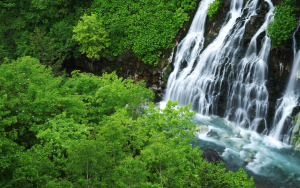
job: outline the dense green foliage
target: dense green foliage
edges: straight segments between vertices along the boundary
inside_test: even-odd
[[[296,1],[294,0],[287,0],[289,1],[285,1],[279,6],[275,6],[274,11],[273,9],[274,18],[274,22],[270,23],[267,29],[267,34],[272,40],[272,46],[275,47],[279,45],[289,39],[292,38],[292,34],[297,25],[297,18],[293,12],[300,9],[296,8],[295,9]]]
[[[298,113],[294,118],[294,126],[292,130],[292,135],[290,143],[295,147],[295,148],[300,149],[300,113]]]
[[[95,58],[99,59],[99,54],[103,48],[104,49],[110,46],[110,40],[108,37],[108,33],[107,33],[105,28],[103,28],[101,22],[97,21],[95,13],[90,16],[85,15],[82,17],[83,21],[79,21],[77,26],[75,27],[73,31],[76,34],[72,37],[79,43],[80,47],[79,49],[81,53],[86,53],[89,58]]]
[[[59,68],[61,68],[64,58],[62,58],[60,52],[59,54],[59,49],[58,49],[53,45],[54,41],[53,38],[51,41],[49,37],[45,37],[45,32],[41,32],[37,27],[34,29],[34,33],[30,33],[30,44],[31,45],[27,46],[27,49],[32,56],[40,60],[40,62],[44,65],[52,67],[52,71],[55,76]]]
[[[189,13],[195,10],[197,4],[197,0],[148,0],[141,1],[131,0],[89,0],[85,1],[75,0],[5,0],[0,2],[0,41],[9,58],[14,59],[25,56],[32,56],[31,51],[27,48],[30,44],[31,36],[29,33],[34,33],[34,28],[37,27],[49,41],[52,41],[53,50],[57,49],[61,56],[66,59],[73,57],[78,58],[81,53],[85,53],[89,57],[93,57],[98,58],[102,56],[110,58],[124,55],[124,50],[132,51],[135,55],[146,63],[153,64],[163,57],[162,50],[173,47],[175,37],[185,21],[189,20]]]
[[[254,187],[253,179],[248,179],[246,173],[241,169],[235,173],[231,172],[225,173],[225,169],[222,164],[215,165],[202,160],[200,151],[196,148],[192,149],[189,143],[194,140],[195,126],[190,120],[194,113],[190,110],[192,106],[176,107],[176,102],[169,102],[164,110],[155,108],[151,103],[148,109],[141,109],[141,105],[153,99],[153,94],[151,90],[145,88],[143,81],[134,85],[130,79],[118,78],[115,73],[111,74],[105,74],[101,77],[81,73],[74,71],[71,78],[63,76],[53,77],[51,68],[41,64],[37,59],[26,56],[15,61],[6,59],[0,67],[0,117],[0,174],[0,187],[130,187],[227,187]]]
[[[183,0],[179,1],[175,0],[146,0],[142,1],[130,0],[94,0],[91,7],[92,12],[98,15],[98,19],[110,32],[111,44],[109,48],[105,49],[102,55],[106,57],[124,55],[124,49],[132,50],[136,56],[142,59],[146,63],[151,64],[158,61],[162,53],[161,50],[172,47],[172,43],[176,36],[179,30],[183,25],[184,21],[188,21],[189,19],[188,13],[194,10],[196,6],[196,0]]]
[[[10,58],[15,58],[28,55],[26,47],[30,42],[30,35],[27,33],[33,32],[36,25],[42,32],[47,32],[46,36],[54,40],[54,45],[58,48],[63,57],[70,57],[76,51],[74,47],[76,43],[74,39],[72,39],[72,31],[74,26],[84,11],[81,9],[87,5],[90,1],[84,1],[84,2],[77,0],[55,0],[57,1],[45,0],[41,1],[35,0],[5,0],[0,2],[1,11],[0,16],[1,27],[0,28],[0,40],[8,53]]]
[[[210,21],[213,21],[214,17],[218,12],[220,8],[221,8],[223,4],[223,0],[214,0],[213,2],[209,4],[209,7],[207,13],[208,16]]]
[[[8,54],[4,49],[3,45],[0,45],[0,66],[3,62],[5,57],[7,57]]]

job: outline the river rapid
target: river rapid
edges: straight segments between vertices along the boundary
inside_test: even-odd
[[[254,131],[247,129],[243,129],[236,124],[218,116],[211,115],[207,116],[197,113],[191,120],[196,123],[196,129],[198,129],[196,136],[197,142],[191,143],[193,148],[198,146],[202,150],[210,148],[218,152],[220,159],[225,163],[226,171],[230,170],[234,172],[238,171],[239,168],[243,168],[247,173],[249,178],[253,175],[256,187],[269,188],[295,188],[300,187],[300,166],[299,162],[300,156],[300,151],[295,149],[291,146],[275,139],[267,135],[260,134]],[[163,110],[165,108],[166,102],[162,101],[156,105]]]

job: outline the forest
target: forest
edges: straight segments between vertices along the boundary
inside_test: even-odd
[[[242,169],[237,173],[229,172],[225,173],[225,169],[221,164],[215,165],[202,160],[201,153],[197,148],[192,149],[189,143],[194,139],[195,125],[189,119],[195,114],[190,110],[190,106],[175,108],[176,102],[169,102],[164,110],[156,109],[151,102],[149,108],[141,108],[141,105],[153,99],[153,92],[145,87],[143,81],[133,85],[132,80],[119,78],[113,73],[98,77],[76,71],[72,72],[72,78],[63,76],[53,77],[51,69],[41,65],[38,59],[26,56],[14,61],[6,62],[0,66],[1,76],[1,115],[1,187],[199,187],[206,186],[229,187],[236,186],[253,187],[253,179],[248,179],[246,174]]]

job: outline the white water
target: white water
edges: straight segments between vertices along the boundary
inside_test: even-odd
[[[198,142],[193,143],[193,147],[199,146],[201,150],[212,148],[219,153],[226,164],[226,169],[236,171],[242,166],[249,176],[254,176],[255,182],[259,182],[268,185],[265,187],[300,187],[300,167],[299,163],[300,151],[294,150],[291,146],[275,140],[271,137],[266,135],[261,135],[248,129],[244,129],[238,126],[234,122],[230,122],[225,119],[214,116],[207,117],[198,114],[192,119],[198,124],[205,124],[209,126],[209,132],[205,133],[200,132],[197,136]],[[213,131],[214,135],[209,134]]]
[[[209,4],[213,2],[213,0],[201,0],[200,4],[191,26],[189,31],[186,37],[181,41],[177,47],[177,50],[174,62],[174,70],[169,77],[167,85],[167,91],[165,99],[168,100],[174,95],[172,91],[179,89],[184,89],[174,86],[174,83],[178,80],[184,80],[192,69],[193,64],[203,47],[204,41],[204,36],[206,16]],[[177,79],[176,77],[179,72],[180,66],[183,61],[187,61],[187,67],[180,72],[180,73]]]
[[[283,130],[285,126],[289,126],[287,121],[289,116],[291,115],[294,108],[299,105],[299,98],[300,94],[299,87],[297,87],[300,83],[298,79],[300,66],[300,50],[298,51],[297,52],[297,47],[295,35],[298,30],[300,26],[299,22],[296,30],[293,35],[293,47],[294,57],[293,66],[289,81],[283,97],[277,101],[277,104],[279,104],[275,113],[272,130],[271,130],[270,134],[274,139],[279,140],[284,140],[282,141],[287,142],[289,141],[289,137],[283,137]]]
[[[263,24],[252,38],[249,44],[245,57],[240,61],[231,65],[231,71],[229,77],[228,84],[230,88],[228,94],[227,111],[226,109],[225,116],[230,120],[236,122],[238,126],[251,129],[256,131],[259,125],[264,127],[264,132],[267,132],[267,127],[266,118],[268,106],[268,93],[266,85],[267,61],[271,45],[271,39],[265,34],[269,23],[273,21],[272,12],[274,8],[272,3],[270,0],[266,0],[269,6],[269,12],[265,15],[265,20]],[[261,48],[259,52],[257,52],[258,48],[258,37],[265,32],[264,37],[261,43]],[[255,9],[251,15],[256,15]],[[235,64],[238,64],[235,71]]]
[[[193,32],[200,32],[202,37],[204,31],[204,22],[200,22],[203,26],[196,28],[192,26],[189,33],[185,39],[179,44],[174,63],[175,68],[168,81],[166,93],[164,100],[178,100],[178,105],[183,105],[192,102],[194,110],[203,115],[216,114],[217,108],[217,102],[220,95],[220,90],[223,83],[226,71],[231,62],[235,62],[236,55],[239,51],[242,45],[242,40],[246,24],[250,20],[251,16],[256,15],[255,11],[259,0],[247,1],[244,9],[242,9],[243,4],[243,0],[235,0],[231,2],[231,7],[226,19],[226,23],[224,24],[215,40],[208,45],[204,51],[200,53],[203,45],[203,37],[200,43],[195,43]],[[198,11],[202,12],[206,14],[207,7],[209,2],[207,1],[202,1]],[[180,71],[181,67],[186,61],[187,65],[184,69]],[[196,16],[193,22],[199,22],[199,18]],[[205,16],[201,17],[203,21]],[[197,47],[198,44],[201,47]]]

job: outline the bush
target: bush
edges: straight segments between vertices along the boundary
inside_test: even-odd
[[[299,9],[294,7],[293,7],[289,1],[286,2],[283,2],[281,6],[275,6],[274,11],[273,9],[274,18],[274,22],[270,23],[267,29],[267,34],[273,41],[273,42],[272,46],[275,47],[280,44],[291,38],[292,38],[292,33],[296,27],[297,25],[297,18],[293,12]]]
[[[222,5],[223,4],[223,0],[215,0],[211,3],[210,3],[207,13],[208,16],[210,21],[213,21],[214,17],[217,13],[219,9]]]
[[[196,0],[186,0],[182,1],[172,0],[146,0],[142,1],[128,0],[95,0],[90,8],[98,17],[105,27],[110,30],[111,46],[103,51],[102,55],[105,57],[116,57],[124,54],[124,49],[132,50],[132,51],[138,58],[142,59],[144,63],[157,65],[158,62],[162,55],[162,50],[165,49],[172,48],[174,40],[179,30],[183,25],[184,21],[190,20],[188,14],[196,8],[197,2]]]

